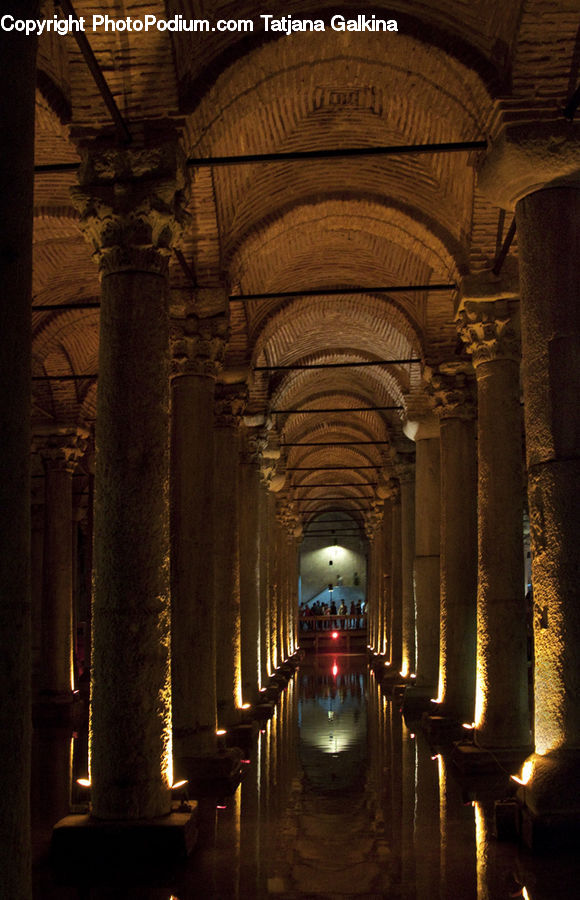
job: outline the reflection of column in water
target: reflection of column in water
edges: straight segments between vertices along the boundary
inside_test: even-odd
[[[415,885],[416,879],[416,869],[414,839],[415,818],[417,802],[417,780],[418,768],[416,735],[408,729],[403,720],[400,711],[396,710],[393,716],[393,742],[401,740],[401,764],[402,802],[401,831],[402,865],[401,880],[404,885]],[[409,895],[409,900],[415,897],[414,893]]]
[[[51,827],[61,818],[69,813],[72,781],[72,733],[69,728],[43,727],[33,731],[33,754],[31,798],[32,821],[44,827]]]
[[[432,759],[428,745],[420,732],[416,735],[417,751],[417,781],[416,810],[414,834],[416,867],[417,900],[434,900],[439,896],[437,886],[440,880],[439,812],[439,785],[437,759]]]
[[[389,741],[389,754],[387,775],[390,779],[390,817],[392,824],[390,837],[393,852],[392,859],[393,880],[395,884],[401,883],[403,876],[403,829],[404,825],[403,786],[402,718],[398,710],[394,710],[394,705],[392,701],[388,703],[387,711],[388,717],[387,725]],[[410,804],[412,810],[415,803]],[[407,826],[407,834],[409,830]]]
[[[476,897],[475,827],[472,806],[463,804],[459,785],[448,770],[449,764],[440,754],[438,758],[439,776],[441,862],[441,900],[457,900],[457,885],[461,884],[461,900],[469,900]]]
[[[247,768],[239,789],[241,809],[241,826],[239,842],[240,850],[240,881],[239,896],[244,897],[261,896],[260,876],[261,838],[262,821],[260,815],[261,768],[263,756],[262,751],[263,739],[266,735],[258,734],[255,758]]]
[[[476,801],[473,806],[475,821],[477,879],[477,900],[496,900],[496,898],[513,896],[519,889],[514,874],[517,864],[518,853],[515,845],[497,841],[493,834],[494,818],[494,803]],[[549,900],[554,900],[554,894],[550,893]],[[537,900],[535,893],[533,900]]]

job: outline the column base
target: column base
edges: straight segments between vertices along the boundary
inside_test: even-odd
[[[421,726],[431,744],[436,745],[452,744],[461,740],[465,737],[465,731],[457,719],[447,715],[437,715],[426,712],[421,716]]]
[[[84,707],[83,700],[78,692],[66,691],[68,692],[44,692],[39,695],[38,699],[33,702],[32,715],[33,725],[52,725],[61,726],[76,724],[82,716]]]
[[[522,837],[526,844],[533,850],[576,843],[580,837],[580,788],[579,783],[580,749],[555,751],[544,755],[532,754],[526,761],[522,769],[524,776],[529,768],[528,781],[517,789],[517,797],[522,807]]]
[[[166,816],[149,820],[127,821],[107,821],[95,819],[88,815],[69,815],[59,821],[53,829],[51,844],[51,860],[55,868],[68,874],[72,871],[107,876],[107,870],[117,872],[137,867],[146,869],[165,868],[185,859],[191,852],[197,840],[197,803],[191,803],[189,810],[172,812]]]
[[[179,773],[179,777],[188,780],[187,790],[189,795],[197,797],[230,794],[237,788],[242,776],[242,751],[235,746],[214,755],[191,757],[181,757],[176,764],[176,769]]]
[[[233,748],[239,748],[247,756],[249,756],[254,747],[259,729],[256,721],[252,721],[234,726],[228,730],[228,743]]]
[[[438,690],[433,686],[426,686],[413,684],[406,687],[403,697],[402,704],[402,711],[405,718],[414,721],[420,720],[423,713],[428,713],[433,712],[436,705],[432,702],[432,698],[436,696]]]
[[[514,748],[485,748],[469,743],[456,743],[451,758],[453,763],[462,775],[468,776],[487,775],[498,775],[500,772],[507,777],[518,772],[532,748],[528,747]]]

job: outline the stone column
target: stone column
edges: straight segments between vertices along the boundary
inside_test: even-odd
[[[452,374],[441,372],[432,375],[429,387],[435,412],[440,422],[441,477],[441,565],[439,687],[437,698],[440,705],[436,712],[465,724],[473,722],[475,703],[477,589],[477,453],[473,381],[463,371]]]
[[[271,539],[270,522],[268,511],[269,494],[268,485],[268,478],[262,468],[262,481],[259,494],[260,551],[259,557],[260,571],[260,593],[259,597],[260,611],[260,643],[261,677],[260,682],[262,686],[266,684],[271,672],[270,639],[272,620],[271,612],[272,600],[270,590],[270,555],[268,551],[269,543]]]
[[[35,435],[34,442],[42,458],[45,472],[45,510],[43,556],[43,591],[41,609],[41,670],[40,685],[41,699],[57,703],[70,703],[73,698],[74,681],[73,660],[73,512],[72,484],[74,470],[87,445],[88,431],[82,429],[64,428],[46,435]]]
[[[12,140],[4,140],[0,184],[0,272],[3,296],[0,312],[0,382],[4,387],[0,394],[0,425],[2,436],[0,443],[0,506],[4,522],[0,542],[0,884],[4,896],[20,900],[31,898],[30,861],[30,771],[31,709],[30,563],[30,409],[32,240],[36,38],[19,33],[0,32],[0,70],[2,81],[0,96],[0,117],[5,135],[13,136]],[[24,18],[37,18],[39,3],[26,0],[19,6],[18,15]]]
[[[580,590],[578,564],[580,541],[580,414],[580,322],[578,313],[580,237],[580,173],[574,185],[533,192],[517,203],[516,211],[520,260],[523,368],[530,523],[531,528],[535,650],[535,723],[536,755],[531,758],[533,773],[524,798],[533,815],[560,826],[563,837],[570,833],[569,824],[580,825],[580,791],[577,774],[580,763]]]
[[[390,533],[390,541],[385,541],[385,547],[389,558],[390,576],[390,582],[387,586],[390,592],[390,621],[388,622],[390,651],[390,672],[399,673],[402,665],[402,605],[401,530],[401,499],[399,486],[397,481],[393,478],[391,497],[385,504],[385,514],[389,521],[385,522],[384,531]]]
[[[414,464],[404,463],[398,463],[395,468],[400,487],[401,508],[401,576],[402,618],[402,656],[400,673],[405,677],[415,676],[415,614],[413,569],[415,553],[415,469]]]
[[[367,590],[367,603],[366,607],[368,631],[368,643],[372,652],[377,655],[381,652],[380,635],[380,590],[381,564],[380,528],[382,516],[382,504],[377,501],[365,517],[365,530],[369,543]]]
[[[439,647],[440,538],[440,452],[438,423],[435,418],[426,417],[420,423],[415,435],[416,449],[415,492],[416,501],[415,534],[415,559],[414,564],[417,649],[417,693],[435,698],[438,679]]]
[[[239,427],[247,399],[246,386],[234,385],[217,385],[215,407],[214,461],[214,585],[216,608],[216,682],[218,721],[220,725],[229,726],[238,720],[242,701],[239,530],[239,508],[238,504],[239,478]]]
[[[44,503],[39,503],[35,496],[31,509],[31,590],[32,612],[32,677],[33,699],[38,699],[41,681],[42,663],[41,655],[42,651],[41,639],[42,627],[43,562],[44,526]]]
[[[191,312],[183,321],[174,320],[172,397],[171,408],[171,566],[173,733],[176,758],[196,758],[212,754],[216,749],[217,709],[216,686],[216,652],[214,566],[225,564],[215,555],[214,512],[214,396],[215,380],[222,363],[227,333],[227,322],[222,314],[203,319]]]
[[[171,725],[169,545],[169,391],[168,258],[180,211],[181,161],[176,135],[156,122],[128,150],[104,139],[82,146],[81,187],[75,195],[82,212],[81,223],[99,258],[101,277],[99,376],[96,429],[95,588],[94,594],[90,754],[93,817],[105,820],[139,820],[165,815],[170,811],[170,786],[172,782]]]
[[[260,472],[261,456],[266,440],[260,432],[254,429],[246,428],[242,448],[240,473],[240,578],[242,691],[244,702],[254,702],[259,688],[261,676],[260,645],[260,556],[259,492],[261,488],[261,476]]]
[[[275,499],[273,494],[269,493],[268,498],[268,506],[269,540],[267,550],[269,558],[268,570],[269,574],[269,582],[268,586],[270,602],[270,641],[269,652],[270,668],[272,672],[281,662],[279,643],[279,592],[280,588],[276,539],[276,518]]]
[[[522,429],[519,387],[518,302],[499,301],[483,303],[465,299],[460,314],[461,333],[468,346],[476,372],[478,408],[478,552],[476,722],[476,742],[483,747],[497,749],[524,748],[530,744],[527,678],[527,648],[523,561]]]

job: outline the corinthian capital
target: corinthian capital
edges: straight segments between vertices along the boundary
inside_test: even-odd
[[[369,540],[373,539],[381,525],[384,512],[384,502],[381,500],[373,500],[370,509],[365,516],[365,532]]]
[[[429,380],[427,388],[433,409],[440,419],[454,418],[471,419],[475,417],[476,410],[475,405],[475,393],[473,379],[463,372],[458,372],[454,374],[449,374],[441,372],[432,372],[429,376]]]
[[[33,452],[37,452],[42,459],[45,468],[73,473],[79,460],[83,457],[89,444],[90,432],[85,427],[62,428],[37,431],[33,434],[32,443]]]
[[[172,130],[162,135],[149,135],[130,147],[120,147],[108,141],[93,141],[80,147],[82,160],[79,178],[80,184],[72,190],[72,198],[81,215],[80,225],[98,260],[102,276],[127,269],[165,274],[172,245],[182,226],[185,216],[185,201],[186,171],[185,158],[179,146],[177,133]]]
[[[223,314],[202,318],[191,312],[181,320],[173,319],[171,323],[172,337],[171,343],[172,351],[172,375],[195,374],[216,377],[222,367],[229,333],[229,327],[226,318]]]
[[[519,306],[516,301],[498,300],[493,302],[465,301],[457,316],[458,331],[472,357],[473,366],[477,368],[480,364],[500,359],[509,359],[520,362]]]
[[[248,400],[248,390],[246,385],[238,384],[217,384],[215,389],[214,416],[215,426],[222,428],[232,428],[237,429],[241,422]]]

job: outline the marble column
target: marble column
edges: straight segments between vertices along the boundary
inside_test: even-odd
[[[471,354],[477,380],[478,422],[478,570],[476,706],[475,710],[476,742],[481,746],[494,749],[525,748],[531,741],[528,704],[526,614],[524,594],[523,549],[522,431],[519,382],[518,302],[512,301],[478,302],[464,299],[459,316],[461,334]]]
[[[385,541],[386,552],[389,559],[390,576],[388,587],[390,594],[390,619],[388,623],[389,630],[390,662],[390,673],[400,673],[402,662],[402,574],[401,542],[402,538],[401,525],[401,497],[399,483],[393,478],[391,498],[385,504],[385,520],[384,531],[390,533],[390,541]]]
[[[415,644],[416,640],[415,629],[414,578],[413,574],[415,550],[415,469],[414,464],[406,463],[398,463],[395,468],[400,487],[401,507],[401,586],[402,608],[402,656],[400,673],[405,677],[415,676]]]
[[[214,513],[214,400],[215,380],[222,363],[227,333],[227,323],[223,315],[201,318],[191,312],[183,321],[173,320],[171,422],[171,575],[173,721],[174,753],[176,758],[194,758],[212,754],[216,749],[217,711],[216,676],[216,600],[214,590],[214,566],[222,564],[215,554]]]
[[[260,471],[262,450],[267,441],[257,429],[245,427],[244,431],[240,467],[240,497],[239,501],[240,517],[240,584],[242,689],[244,702],[254,702],[261,682],[260,637],[260,554],[263,550],[260,545],[259,493],[262,488]]]
[[[415,558],[414,562],[417,652],[416,687],[424,695],[436,696],[439,658],[439,602],[440,580],[440,450],[438,422],[433,418],[426,417],[420,423],[415,435],[416,449],[415,490]]]
[[[32,241],[36,39],[34,35],[0,32],[0,70],[2,81],[0,96],[0,117],[5,135],[14,137],[4,141],[0,183],[0,273],[3,296],[0,313],[0,383],[10,388],[0,391],[0,424],[2,436],[0,443],[0,506],[4,522],[0,542],[0,881],[5,896],[18,900],[31,898],[30,865],[30,768],[31,718],[30,553],[30,413]],[[19,7],[19,15],[25,18],[37,18],[39,3],[26,0]]]
[[[32,623],[32,681],[33,699],[38,698],[41,682],[42,660],[41,656],[42,610],[43,576],[44,512],[44,503],[39,503],[35,496],[31,509],[31,585]]]
[[[214,592],[216,607],[216,683],[218,724],[227,727],[239,719],[239,710],[242,704],[239,527],[238,491],[239,487],[239,426],[248,395],[244,385],[216,385],[214,448]]]
[[[268,479],[264,477],[264,472],[262,468],[262,481],[259,494],[259,513],[260,543],[259,564],[260,568],[259,589],[260,624],[260,655],[261,665],[260,684],[265,685],[271,673],[270,647],[271,619],[271,596],[269,587],[270,581],[270,556],[268,549],[271,538],[270,527],[270,521],[268,513],[269,494],[268,487]]]
[[[434,410],[440,421],[441,483],[441,566],[439,684],[437,713],[464,723],[473,723],[475,704],[477,590],[477,451],[473,378],[461,371],[453,374],[441,372],[433,374],[429,386]]]
[[[50,433],[34,436],[34,443],[43,460],[45,483],[43,562],[43,587],[41,609],[41,654],[40,695],[41,699],[58,703],[72,702],[74,683],[73,658],[73,583],[75,559],[73,553],[73,473],[87,445],[88,430],[63,427]]]
[[[525,791],[525,802],[534,815],[546,822],[556,822],[564,836],[571,833],[568,824],[580,825],[580,791],[577,774],[580,761],[580,592],[578,562],[580,539],[580,412],[580,321],[578,316],[580,236],[580,176],[577,165],[575,184],[528,193],[516,206],[520,268],[523,369],[530,525],[531,530],[535,652],[535,726],[536,754],[530,759],[532,774]]]
[[[369,632],[369,643],[372,654],[379,655],[381,651],[380,616],[381,590],[380,586],[382,567],[382,562],[380,533],[382,521],[383,507],[382,501],[374,501],[365,518],[365,530],[369,543],[367,590],[367,620]]]
[[[281,663],[279,641],[279,597],[280,585],[276,537],[276,505],[274,495],[269,492],[268,499],[268,506],[269,540],[267,550],[269,558],[269,564],[268,568],[269,576],[270,626],[270,640],[269,653],[270,669],[271,673]]]
[[[95,573],[91,696],[90,753],[92,815],[99,820],[145,820],[170,813],[172,777],[171,725],[169,537],[169,375],[168,256],[181,212],[182,165],[176,134],[158,123],[144,126],[131,148],[119,148],[116,143],[89,139],[82,145],[81,186],[74,191],[82,226],[100,261],[101,293],[96,443]]]

